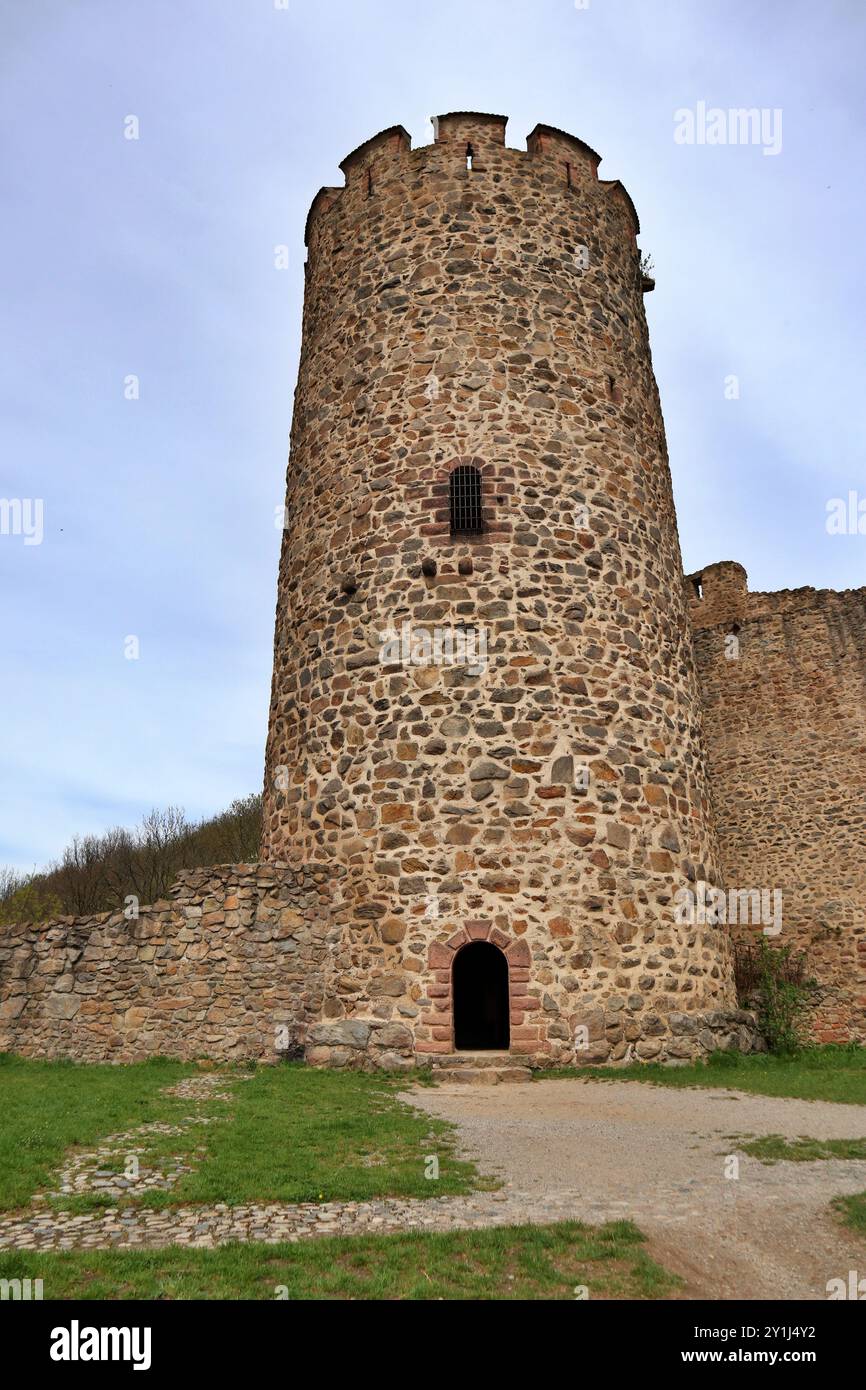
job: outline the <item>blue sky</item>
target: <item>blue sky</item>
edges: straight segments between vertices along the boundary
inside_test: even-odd
[[[509,114],[508,143],[520,147],[537,121],[568,129],[602,153],[601,177],[622,179],[637,205],[658,288],[646,301],[667,430],[686,570],[731,557],[747,566],[752,589],[866,584],[866,536],[826,534],[826,500],[865,488],[864,439],[863,59],[866,12],[859,0],[726,0],[592,0],[581,10],[570,0],[352,0],[81,0],[0,4],[0,150],[4,169],[3,342],[0,497],[44,500],[43,543],[0,533],[3,609],[0,861],[28,869],[55,856],[73,834],[133,822],[152,805],[178,804],[197,817],[261,786],[279,539],[273,512],[281,503],[299,342],[306,210],[319,185],[339,182],[338,162],[366,137],[401,122],[419,145],[431,141],[430,115],[472,108]],[[782,151],[767,157],[759,145],[684,145],[674,142],[675,110],[707,106],[782,109]],[[740,399],[725,399],[725,377],[738,376]],[[288,268],[275,269],[274,246],[289,246]],[[128,115],[139,118],[139,139],[123,138]],[[139,399],[124,399],[128,376],[139,377]],[[141,642],[137,661],[123,655],[129,635]]]

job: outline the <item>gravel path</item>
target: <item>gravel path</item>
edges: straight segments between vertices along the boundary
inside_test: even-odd
[[[858,1106],[767,1097],[726,1090],[661,1088],[639,1082],[560,1081],[508,1087],[451,1085],[411,1093],[412,1103],[459,1126],[461,1153],[504,1180],[509,1207],[533,1221],[536,1207],[554,1203],[563,1216],[594,1223],[628,1216],[650,1237],[652,1254],[687,1280],[687,1296],[698,1298],[797,1299],[827,1298],[827,1281],[857,1269],[866,1277],[866,1242],[842,1227],[827,1209],[832,1197],[866,1190],[866,1161],[827,1160],[766,1165],[739,1152],[739,1178],[725,1178],[726,1156],[737,1154],[737,1136],[783,1135],[788,1138],[866,1138],[866,1113]]]

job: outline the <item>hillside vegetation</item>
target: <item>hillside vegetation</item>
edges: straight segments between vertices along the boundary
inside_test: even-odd
[[[75,836],[58,860],[42,870],[25,873],[0,867],[0,925],[45,919],[60,915],[83,915],[122,908],[127,897],[135,894],[143,905],[166,895],[180,869],[212,864],[253,862],[258,859],[261,830],[261,795],[251,795],[233,802],[228,809],[209,819],[190,823],[181,808],[152,809],[133,830],[118,826],[99,835]]]

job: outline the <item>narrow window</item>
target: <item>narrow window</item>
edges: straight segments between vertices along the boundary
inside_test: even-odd
[[[571,168],[570,162],[566,162],[565,165],[566,171],[567,185],[570,189],[572,187]]]
[[[369,165],[367,168],[367,197],[372,196],[373,190],[372,170]]]
[[[702,601],[703,595],[703,578],[701,574],[693,578],[693,584],[697,598]]]
[[[452,536],[480,535],[483,531],[482,497],[481,488],[481,474],[479,469],[471,465],[460,465],[452,470],[450,477],[450,530]]]
[[[474,151],[471,143],[467,144],[466,159],[466,166],[468,171],[472,171],[473,167]]]

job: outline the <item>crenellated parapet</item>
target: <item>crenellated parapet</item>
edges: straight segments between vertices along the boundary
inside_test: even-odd
[[[733,561],[721,561],[684,576],[684,588],[693,630],[724,626],[731,627],[749,622],[758,622],[784,615],[793,618],[798,615],[823,614],[832,620],[836,615],[841,622],[847,614],[856,627],[866,604],[866,588],[841,591],[815,588],[811,586],[773,591],[749,591],[747,572],[742,565]]]
[[[537,124],[527,138],[527,152],[534,158],[547,159],[566,170],[566,183],[593,181],[597,180],[597,169],[602,157],[583,141],[567,132],[545,124]]]
[[[602,157],[582,140],[553,126],[537,124],[527,137],[525,150],[505,146],[507,116],[476,112],[452,112],[432,118],[434,142],[413,150],[409,134],[402,125],[391,126],[362,143],[341,162],[345,188],[322,188],[314,199],[307,220],[304,243],[316,252],[316,229],[335,217],[358,217],[360,201],[373,197],[396,179],[412,180],[423,173],[437,176],[454,175],[467,180],[485,174],[518,176],[532,166],[550,183],[566,190],[589,189],[619,205],[631,233],[636,236],[641,229],[633,202],[619,180],[599,180],[597,171]]]

